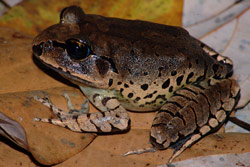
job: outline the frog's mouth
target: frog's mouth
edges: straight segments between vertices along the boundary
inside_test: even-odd
[[[66,72],[61,69],[63,68],[57,68],[49,64],[38,58],[36,57],[38,56],[33,56],[37,59],[44,65],[45,65],[46,68],[51,69],[56,72],[60,75],[73,83],[77,85],[86,85],[95,87],[95,84],[92,82],[88,81],[76,76],[70,75],[72,74],[68,71]]]

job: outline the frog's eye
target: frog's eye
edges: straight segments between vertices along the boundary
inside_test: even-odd
[[[68,39],[66,42],[66,49],[71,59],[80,60],[85,58],[89,56],[91,52],[90,47],[82,41],[80,40],[72,39]]]

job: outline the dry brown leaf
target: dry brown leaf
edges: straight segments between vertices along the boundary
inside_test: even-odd
[[[27,150],[30,151],[33,156],[39,163],[47,165],[56,164],[65,160],[71,157],[84,149],[94,138],[93,134],[75,133],[69,130],[55,126],[50,124],[33,121],[35,117],[47,118],[54,116],[49,109],[32,98],[35,96],[43,96],[42,91],[33,91],[26,93],[18,93],[6,94],[0,95],[0,111],[21,125],[25,131],[25,136],[27,140],[28,146]],[[65,102],[64,98],[59,98],[62,92],[67,92],[71,95],[72,93],[74,99],[78,101],[82,98],[80,91],[77,92],[77,89],[68,88],[57,88],[59,89],[46,90],[50,94],[52,99],[57,99],[54,100],[56,104]],[[9,135],[12,131],[8,131]],[[13,129],[16,131],[19,129]]]
[[[26,139],[26,135],[25,132],[23,128],[20,124],[6,116],[6,115],[0,112],[0,133],[3,137],[4,136],[19,146],[27,150],[28,150],[28,144]]]
[[[227,154],[208,156],[200,157],[188,160],[182,161],[172,164],[173,166],[178,167],[185,167],[189,166],[196,167],[208,167],[206,166],[213,167],[226,167],[241,167],[239,166],[245,167],[250,166],[250,160],[249,162],[250,152],[246,152],[248,153],[236,154]],[[159,167],[170,167],[166,164],[158,166]]]

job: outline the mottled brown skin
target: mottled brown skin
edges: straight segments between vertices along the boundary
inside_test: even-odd
[[[156,149],[164,149],[179,143],[180,147],[175,147],[178,153],[173,158],[181,153],[185,148],[222,124],[233,109],[238,100],[239,94],[239,87],[234,79],[226,79],[232,75],[232,62],[227,58],[220,55],[210,48],[196,39],[190,36],[188,32],[182,28],[135,20],[126,20],[86,14],[79,7],[71,6],[62,11],[59,23],[48,28],[39,34],[33,41],[33,47],[34,55],[43,63],[74,83],[78,85],[91,102],[99,109],[100,113],[71,115],[54,111],[59,118],[51,120],[42,118],[41,121],[48,122],[69,128],[74,131],[109,132],[129,129],[129,117],[126,110],[141,111],[158,111],[151,130],[151,141]],[[74,44],[85,47],[89,54],[74,54],[81,57],[73,58],[69,47]]]

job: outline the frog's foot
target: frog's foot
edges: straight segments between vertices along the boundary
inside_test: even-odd
[[[156,152],[157,151],[156,148],[152,147],[148,147],[150,148],[145,148],[129,151],[127,152],[122,155],[124,157],[130,155],[137,154],[141,154],[149,152]]]
[[[69,114],[77,115],[86,114],[89,112],[89,105],[88,100],[89,99],[85,98],[85,102],[81,105],[81,109],[77,110],[73,107],[72,103],[67,93],[63,93],[63,95],[65,98],[67,102],[67,105],[69,110]]]
[[[108,98],[104,100],[107,111],[102,112],[90,113],[85,112],[89,109],[88,105],[88,101],[85,100],[85,102],[82,106],[80,110],[76,110],[74,109],[70,100],[68,96],[64,94],[68,104],[69,112],[66,112],[58,108],[52,104],[50,100],[46,94],[44,98],[33,97],[39,101],[46,106],[51,108],[54,114],[56,114],[57,118],[50,119],[48,118],[35,118],[35,121],[46,122],[63,127],[65,127],[73,131],[80,132],[110,132],[127,130],[130,125],[130,120],[127,112],[120,104],[117,99]]]
[[[50,108],[53,112],[55,114],[59,116],[60,115],[66,114],[66,112],[65,112],[59,108],[56,107],[50,100],[47,94],[45,93],[44,92],[44,96],[45,97],[41,98],[37,96],[34,96],[34,99],[40,102],[44,105]],[[38,118],[35,119],[38,120]]]
[[[40,102],[44,105],[50,108],[57,117],[58,118],[53,119],[47,118],[34,118],[35,121],[50,123],[60,126],[65,127],[70,125],[71,124],[72,124],[70,120],[75,117],[85,113],[88,113],[89,107],[87,98],[84,103],[84,104],[81,105],[81,109],[79,110],[74,109],[74,108],[69,97],[67,93],[64,93],[63,95],[67,101],[67,105],[69,110],[69,112],[67,112],[55,106],[51,101],[49,97],[46,93],[44,93],[44,97],[42,98],[35,96],[34,99]],[[74,129],[77,129],[73,131],[79,131],[79,128],[75,127],[71,127]]]
[[[44,97],[42,98],[35,96],[34,99],[40,102],[44,105],[50,108],[57,117],[63,119],[68,117],[72,117],[78,115],[85,114],[83,113],[88,113],[89,109],[88,101],[86,98],[85,101],[81,106],[81,109],[77,110],[74,108],[69,97],[67,93],[63,93],[63,95],[65,98],[67,102],[67,106],[69,110],[69,112],[67,112],[55,106],[51,101],[49,97],[46,93],[44,93]],[[40,119],[40,121],[47,122],[49,121],[45,119]],[[38,118],[35,120],[39,120]]]

